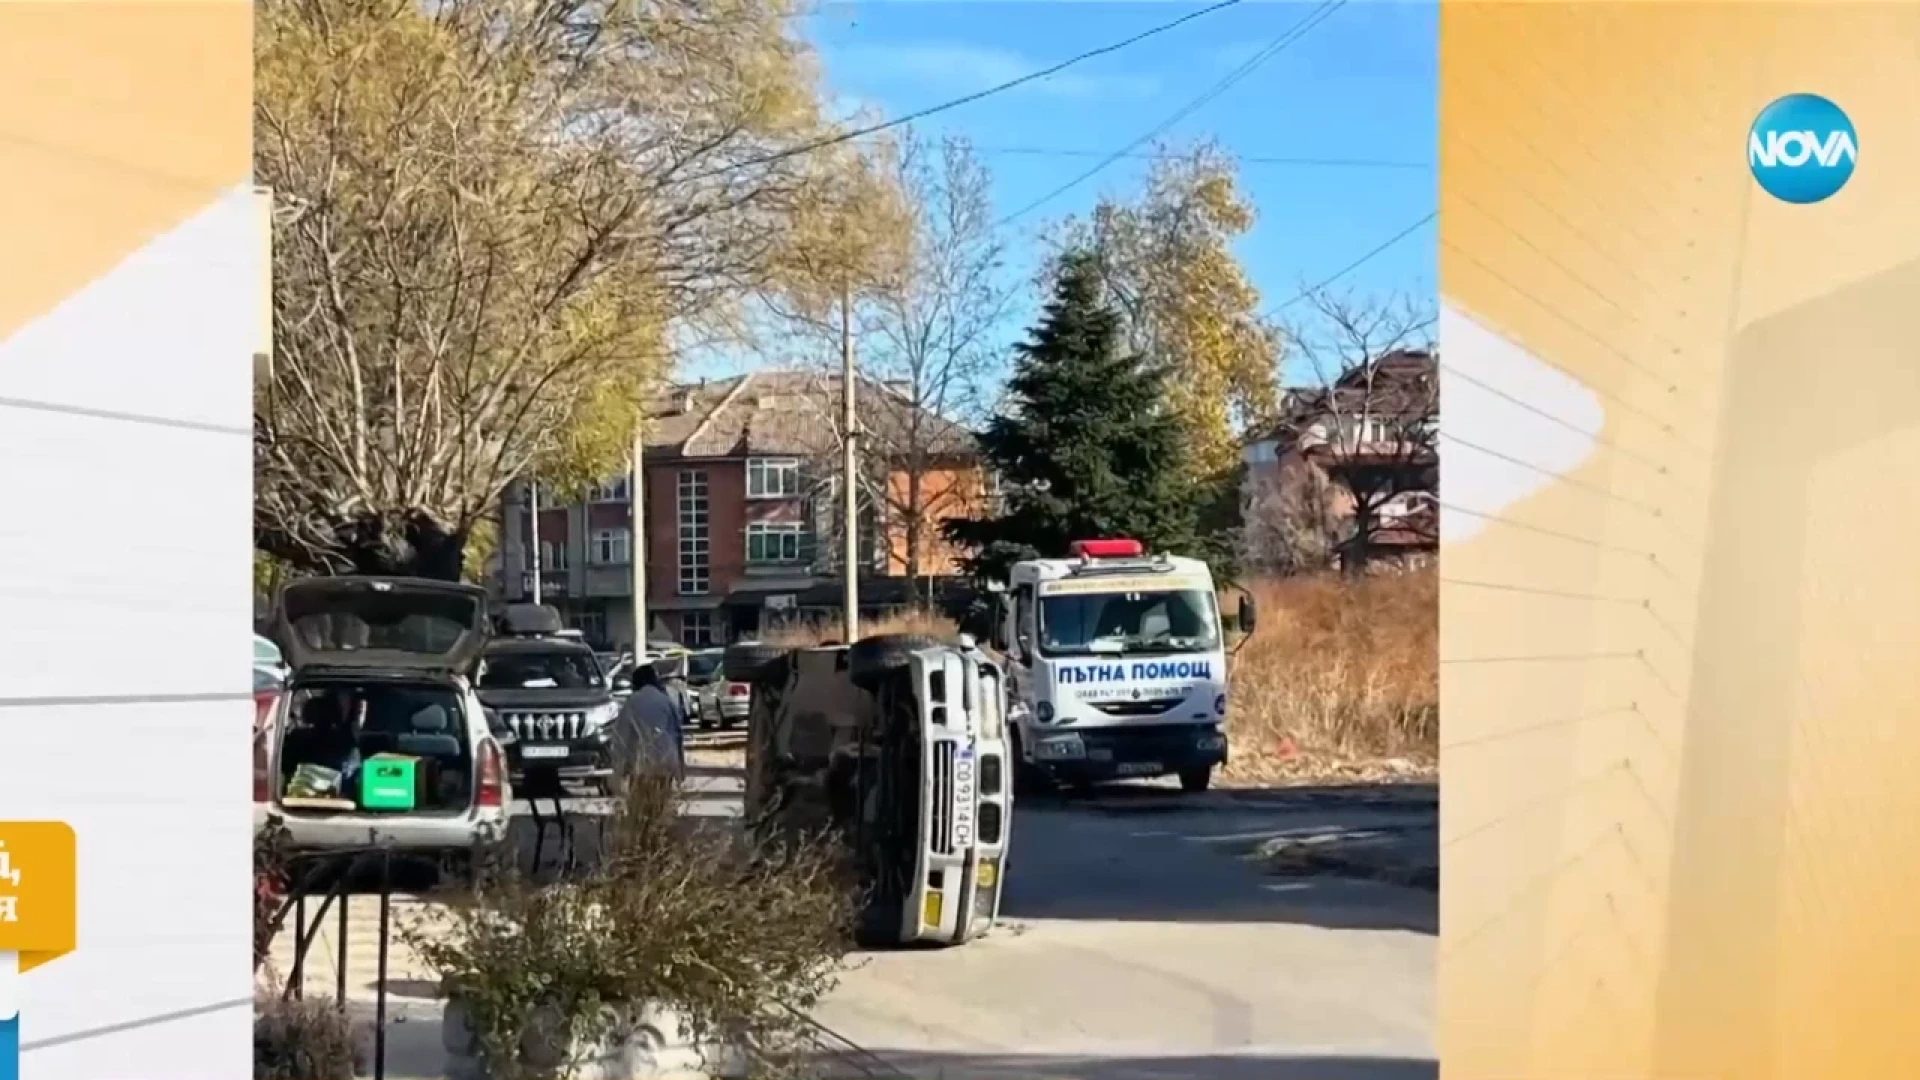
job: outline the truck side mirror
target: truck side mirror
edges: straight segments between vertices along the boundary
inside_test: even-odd
[[[1253,633],[1257,622],[1257,606],[1252,596],[1246,593],[1242,593],[1238,600],[1237,619],[1238,625],[1241,632],[1249,635]]]

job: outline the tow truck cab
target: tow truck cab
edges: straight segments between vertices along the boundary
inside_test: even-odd
[[[1067,558],[1032,559],[1012,564],[1007,582],[997,587],[993,646],[1005,656],[1012,685],[1010,729],[1018,777],[1025,786],[1061,785],[1079,787],[1120,779],[1177,776],[1184,790],[1203,791],[1229,752],[1225,722],[1229,700],[1223,632],[1215,583],[1205,561],[1165,554],[1149,555],[1137,540],[1109,539],[1075,542]],[[1238,611],[1241,628],[1250,631],[1255,617],[1251,597],[1242,597]]]

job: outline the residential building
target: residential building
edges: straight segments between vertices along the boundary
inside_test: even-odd
[[[1420,561],[1438,548],[1438,358],[1432,351],[1401,349],[1349,369],[1328,386],[1288,390],[1278,420],[1246,445],[1244,498],[1245,556],[1257,567],[1274,570],[1300,569],[1318,565],[1358,566],[1383,561]]]
[[[590,639],[607,646],[631,644],[633,560],[645,560],[649,639],[704,646],[757,636],[774,620],[838,616],[841,604],[841,400],[838,378],[805,371],[763,371],[729,379],[674,387],[651,405],[646,423],[642,521],[637,542],[630,476],[615,477],[576,502],[541,494],[538,535],[543,601],[553,604]],[[897,387],[864,379],[856,394],[867,477],[861,499],[862,606],[869,614],[905,604],[916,594],[906,577],[910,551],[925,595],[955,571],[955,554],[940,537],[939,521],[972,513],[984,487],[975,439],[959,425],[920,409]],[[501,598],[528,599],[535,547],[528,484],[516,484],[502,501]]]

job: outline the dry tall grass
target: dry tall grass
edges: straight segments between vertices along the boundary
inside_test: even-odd
[[[1430,764],[1438,755],[1438,600],[1436,572],[1430,570],[1357,579],[1321,576],[1262,581],[1251,587],[1260,605],[1261,623],[1233,660],[1230,723],[1235,756],[1251,769],[1294,758],[1343,760],[1397,758]]]
[[[921,610],[906,610],[878,619],[863,619],[858,627],[861,638],[885,634],[916,634],[951,640],[957,637],[958,629],[953,622],[935,613]],[[761,639],[768,644],[794,648],[815,646],[831,641],[845,642],[844,623],[839,617],[817,620],[794,620],[768,630]]]

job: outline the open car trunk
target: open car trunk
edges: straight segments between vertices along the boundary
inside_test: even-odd
[[[275,636],[293,670],[314,669],[464,673],[471,671],[488,639],[486,591],[471,585],[423,579],[343,576],[307,579],[286,586],[274,611]]]
[[[366,814],[458,815],[466,813],[474,804],[474,759],[460,689],[450,680],[411,676],[375,677],[347,670],[297,674],[289,691],[278,756],[279,804],[286,813],[299,815]]]

